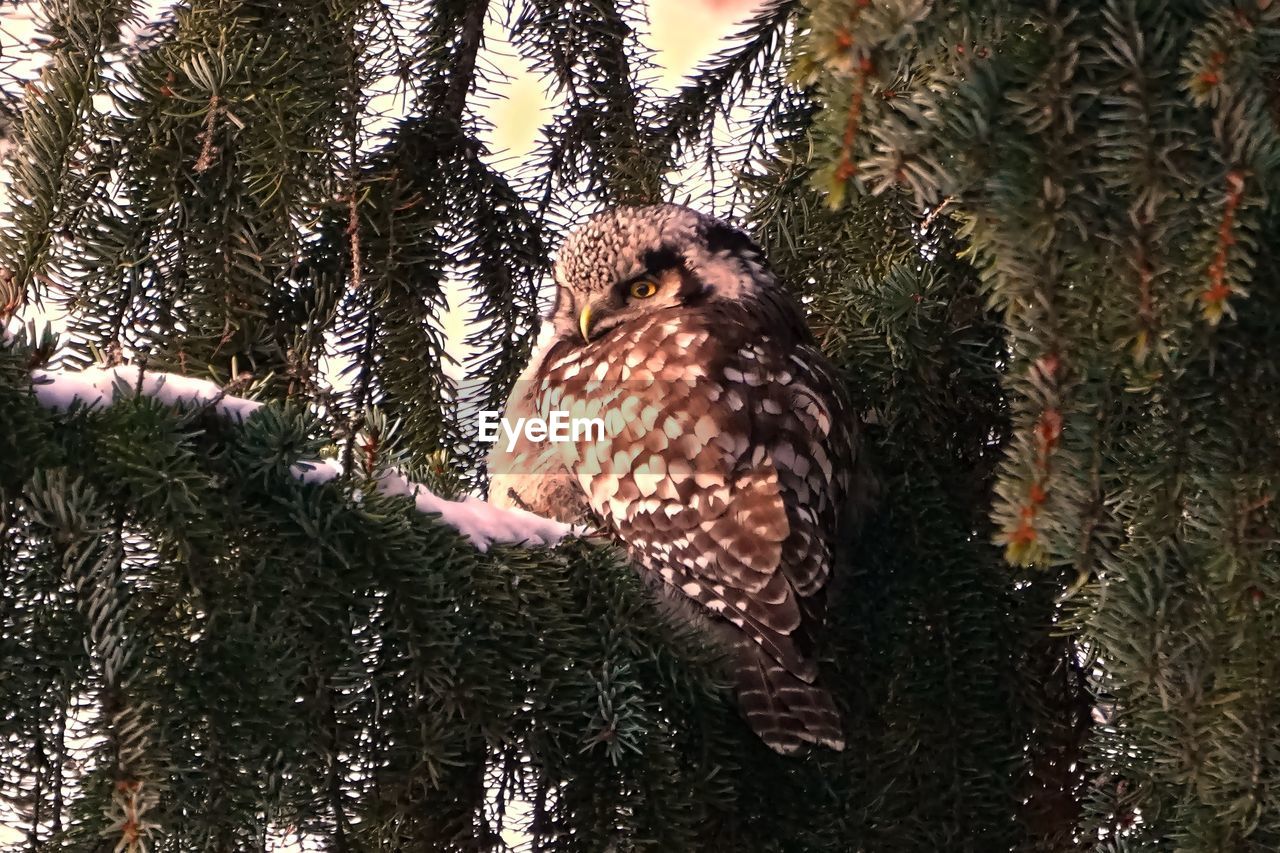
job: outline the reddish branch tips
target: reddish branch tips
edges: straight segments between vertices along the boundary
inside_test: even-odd
[[[1063,427],[1062,413],[1051,405],[1042,411],[1034,427],[1035,458],[1033,464],[1033,474],[1024,499],[1017,512],[1016,520],[1005,528],[1006,558],[1011,562],[1023,564],[1036,562],[1043,547],[1037,521],[1048,496],[1052,469],[1052,455],[1060,443]],[[1057,354],[1050,353],[1037,360],[1033,369],[1045,382],[1054,382],[1061,365]]]
[[[844,132],[842,138],[842,148],[835,170],[835,177],[842,182],[846,181],[858,172],[854,160],[854,146],[861,122],[868,76],[874,71],[874,65],[870,57],[865,55],[859,59],[856,73],[854,89],[851,99]],[[850,28],[840,28],[835,35],[836,48],[843,53],[853,49],[855,42],[851,30],[863,10],[871,5],[871,0],[857,0],[850,21]]]
[[[853,160],[854,155],[853,150],[860,125],[865,97],[868,75],[874,70],[870,58],[864,57],[860,62],[842,141],[842,149],[835,173],[838,180],[846,181],[856,173],[857,167]]]
[[[1223,215],[1219,225],[1216,252],[1209,268],[1209,286],[1200,296],[1204,316],[1212,324],[1219,322],[1226,308],[1226,301],[1232,291],[1226,280],[1226,269],[1230,248],[1236,243],[1235,230],[1236,214],[1243,194],[1245,179],[1242,171],[1234,170],[1227,175],[1227,193]]]
[[[143,819],[145,808],[141,802],[142,781],[134,779],[121,779],[116,781],[114,799],[116,804],[120,809],[120,816],[113,828],[119,830],[120,836],[114,850],[131,852],[143,850],[142,836],[146,828]]]
[[[1198,81],[1205,90],[1215,87],[1221,82],[1221,72],[1226,60],[1226,56],[1224,52],[1220,51],[1216,51],[1210,55],[1208,68],[1199,74]]]

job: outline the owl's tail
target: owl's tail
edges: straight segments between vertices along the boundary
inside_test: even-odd
[[[831,696],[825,688],[804,681],[788,671],[756,643],[748,639],[741,639],[736,643],[734,672],[736,691],[739,705],[749,725],[769,747],[782,754],[795,754],[808,744],[819,744],[839,751],[845,747],[839,716]]]

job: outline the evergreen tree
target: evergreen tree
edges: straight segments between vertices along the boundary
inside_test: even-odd
[[[1080,842],[1109,850],[1262,851],[1280,845],[1276,750],[1280,740],[1277,670],[1276,401],[1276,193],[1280,154],[1274,82],[1280,67],[1280,9],[1269,2],[1081,2],[932,4],[907,0],[815,2],[800,45],[799,77],[819,88],[826,108],[814,131],[816,181],[838,205],[848,188],[911,195],[916,204],[955,219],[1004,328],[1006,351],[1001,368],[1012,421],[992,510],[1009,560],[1066,573],[1060,626],[1075,632],[1076,660],[1086,661],[1098,722],[1088,742]]]
[[[501,4],[475,0],[192,0],[148,23],[129,0],[41,0],[47,64],[22,92],[0,262],[0,468],[0,823],[21,832],[12,849],[264,850],[295,834],[316,849],[608,851],[1261,851],[1277,849],[1276,518],[1278,395],[1273,250],[1279,9],[1266,2],[813,0],[768,2],[682,90],[665,99],[649,88],[642,5],[606,0]],[[551,248],[581,214],[602,205],[684,196],[688,174],[712,186],[701,202],[747,223],[804,305],[863,413],[881,494],[834,600],[824,664],[850,734],[847,750],[785,759],[762,746],[735,713],[716,652],[655,604],[618,552],[574,537],[554,548],[475,543],[388,486],[402,472],[451,497],[482,486],[469,412],[498,408],[530,350]],[[523,167],[503,172],[485,150],[486,23],[504,25],[521,57],[553,83],[562,105]],[[50,406],[65,385],[32,382],[97,362],[133,365],[110,405]],[[471,357],[456,365],[444,332],[449,280],[467,283]],[[146,378],[162,372],[218,382],[229,396],[167,398]],[[61,341],[17,324],[37,301],[67,312]],[[403,108],[376,115],[390,87]]]

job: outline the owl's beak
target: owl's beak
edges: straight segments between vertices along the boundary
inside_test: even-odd
[[[591,314],[591,306],[588,304],[582,308],[579,319],[579,326],[584,342],[590,342],[589,334],[590,330]]]

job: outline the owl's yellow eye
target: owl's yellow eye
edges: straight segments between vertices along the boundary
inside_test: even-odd
[[[630,285],[630,293],[631,297],[639,299],[646,299],[651,297],[656,294],[658,288],[653,282],[646,280],[639,280]]]

